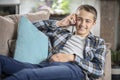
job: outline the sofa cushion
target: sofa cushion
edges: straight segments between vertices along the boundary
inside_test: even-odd
[[[18,28],[18,35],[16,43],[16,47],[15,51],[14,58],[15,59],[22,62],[27,62],[35,64],[37,64],[46,59],[48,54],[48,37],[43,33],[36,28],[26,17],[22,16],[20,20],[20,22]]]
[[[14,32],[14,25],[15,25],[13,21],[11,20],[13,19],[7,18],[0,16],[0,54],[4,55],[8,55],[9,51],[8,46],[8,40],[11,39],[12,39]]]
[[[50,14],[48,10],[44,9],[41,10],[37,12],[24,14],[20,14],[10,15],[4,16],[7,18],[11,18],[15,24],[15,28],[14,26],[15,29],[13,38],[16,39],[17,37],[17,31],[18,23],[20,19],[21,16],[26,16],[29,20],[33,22],[34,21],[41,20],[45,20],[49,19]]]
[[[45,20],[49,19],[50,14],[48,10],[44,9],[42,10],[34,13],[30,13],[25,15],[29,20],[33,22],[34,21],[41,20]],[[18,20],[19,22],[19,17]]]

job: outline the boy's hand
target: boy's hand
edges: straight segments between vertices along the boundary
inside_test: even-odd
[[[59,21],[56,22],[57,27],[58,26],[65,27],[71,26],[76,24],[76,14],[72,14],[68,16]]]
[[[54,54],[50,59],[51,62],[65,62],[74,61],[74,59],[75,55],[71,54],[57,53],[59,54]]]

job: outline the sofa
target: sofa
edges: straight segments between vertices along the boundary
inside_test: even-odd
[[[27,17],[30,21],[42,20],[46,20],[49,19],[50,15],[49,11],[47,10],[40,10],[40,11],[32,13],[22,14],[16,14],[12,15],[0,16],[0,55],[3,55],[12,57],[14,56],[15,42],[16,38],[17,40],[17,31],[18,23],[20,19],[20,16],[24,16],[23,15]],[[110,45],[106,44],[108,46],[107,49],[106,60],[105,64],[105,68],[104,75],[99,79],[97,80],[111,80],[111,53],[109,47],[109,46]]]

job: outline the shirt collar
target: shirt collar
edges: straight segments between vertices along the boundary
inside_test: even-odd
[[[94,38],[94,35],[90,32],[87,37],[87,38],[91,39]]]

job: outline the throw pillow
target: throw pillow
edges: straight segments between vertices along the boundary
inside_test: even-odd
[[[15,59],[22,62],[27,62],[35,64],[41,63],[40,62],[47,58],[48,52],[48,37],[43,33],[36,28],[26,17],[22,16],[19,23],[18,28],[18,34],[16,43],[16,47],[15,51],[14,58]]]

